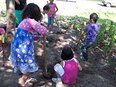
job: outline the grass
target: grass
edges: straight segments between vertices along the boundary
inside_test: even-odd
[[[77,13],[78,11],[77,16],[86,17],[84,18],[89,18],[89,15],[94,12],[98,14],[100,19],[108,19],[113,21],[116,22],[116,12],[114,11],[115,12],[111,11],[108,11],[110,10],[105,11],[98,9],[100,10],[90,9],[80,9],[82,10],[78,9],[80,10],[77,9]],[[113,9],[114,9],[114,8],[113,7]]]
[[[103,1],[101,0],[87,0],[90,1]]]
[[[78,16],[83,16],[81,17],[89,18],[89,15],[94,12],[96,12],[99,16],[100,19],[108,19],[113,21],[116,22],[116,11],[113,12],[109,10],[105,11],[98,9],[100,10],[90,9],[81,9],[83,10],[78,10]],[[89,1],[94,1],[98,2],[98,3],[102,1],[103,0],[86,0]],[[114,8],[112,7],[112,9],[116,9]],[[103,8],[105,8],[104,6]],[[107,7],[107,9],[108,9],[108,8]]]
[[[112,12],[108,11],[105,12],[100,10],[86,9],[81,9],[83,10],[77,10],[77,15],[82,17],[89,18],[89,15],[95,11],[99,16],[99,18],[104,19],[108,19],[113,21],[116,22],[116,12]],[[1,0],[0,2],[0,6],[1,10],[0,11],[3,10],[5,10],[5,3]],[[0,20],[5,20],[5,18],[0,15]],[[90,1],[103,1],[101,0],[87,0]]]

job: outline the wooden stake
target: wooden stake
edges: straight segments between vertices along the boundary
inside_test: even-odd
[[[44,65],[44,72],[47,73],[47,66],[46,53],[46,35],[43,36],[43,41],[44,49],[43,47],[44,52],[43,53]]]
[[[14,14],[15,4],[15,0],[7,0],[6,5],[7,3],[7,16],[8,20],[7,23],[7,27],[6,31],[9,32],[10,32],[14,33],[15,27],[15,22],[16,20]]]

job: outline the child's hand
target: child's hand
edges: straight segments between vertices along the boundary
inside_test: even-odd
[[[79,62],[78,63],[78,67],[81,72],[82,70],[82,68]]]
[[[80,71],[82,71],[82,66],[81,68],[80,63],[78,66]]]
[[[43,15],[45,15],[45,11],[42,11]]]
[[[53,19],[54,18],[56,14],[54,14],[56,13],[52,14]]]
[[[20,1],[19,0],[15,0],[16,3],[19,4],[20,4]]]

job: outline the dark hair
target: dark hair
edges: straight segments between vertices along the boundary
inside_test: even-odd
[[[61,55],[61,59],[65,60],[69,60],[73,58],[74,56],[73,52],[71,48],[72,47],[66,46],[65,46],[62,51]]]
[[[98,15],[96,13],[93,13],[90,15],[90,19],[93,19],[96,23],[98,19]]]
[[[50,9],[49,5],[45,5],[43,8],[44,12],[46,10],[49,10]]]
[[[26,5],[27,0],[19,0],[20,4],[16,3],[16,0],[15,3],[15,9],[18,10],[23,10]]]
[[[41,21],[42,19],[42,15],[40,9],[36,4],[32,3],[28,4],[24,9],[22,15],[22,19],[24,19],[28,17],[36,20],[37,21]]]

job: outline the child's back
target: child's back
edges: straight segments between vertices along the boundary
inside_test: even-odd
[[[64,72],[65,72],[62,77],[62,79],[63,83],[68,84],[75,84],[76,82],[79,71],[78,64],[75,59],[74,57],[73,59],[66,61],[64,61],[63,65],[64,65],[63,69],[64,67]]]
[[[60,64],[56,64],[54,67],[54,69],[56,72],[58,76],[58,78],[54,79],[55,78],[51,79],[55,82],[59,82],[61,80],[64,84],[69,85],[75,85],[78,77],[79,70],[82,70],[82,68],[79,63],[74,57],[73,51],[72,50],[69,46],[65,46],[62,51],[61,55],[61,59],[63,60]]]
[[[97,23],[91,23],[87,25],[86,30],[86,42],[91,43],[89,42],[94,43],[96,41],[96,37],[99,27]]]

